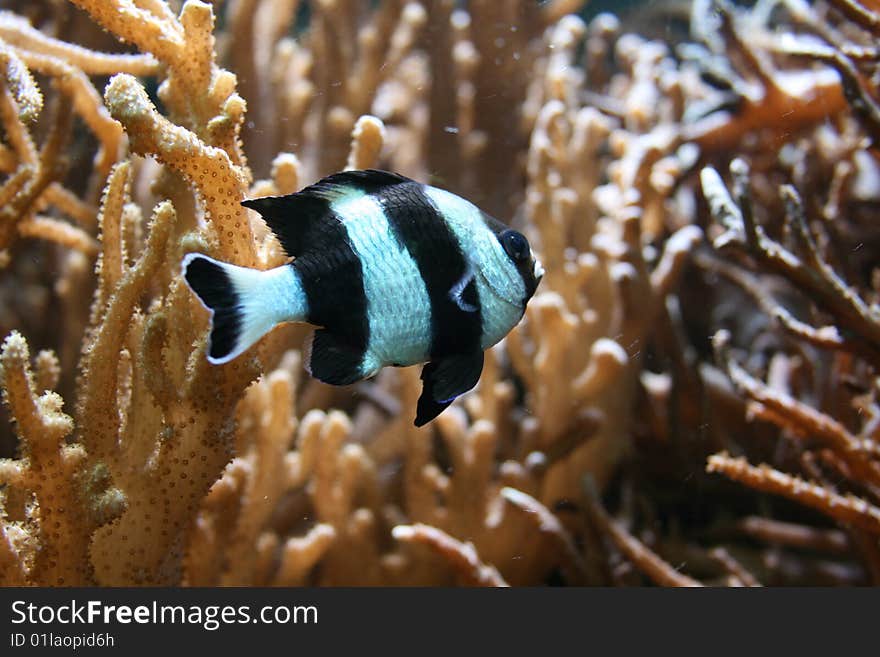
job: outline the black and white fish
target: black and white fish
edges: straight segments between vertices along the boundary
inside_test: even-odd
[[[422,372],[423,391],[418,402],[415,423],[418,427],[432,420],[458,396],[475,386],[483,368],[483,351],[500,341],[519,321],[544,272],[523,235],[492,218],[458,195],[383,170],[338,172],[292,195],[245,200],[241,204],[260,213],[293,261],[266,272],[219,262],[202,254],[190,253],[183,260],[184,279],[211,312],[212,322],[207,359],[214,364],[226,363],[240,355],[280,322],[306,322],[317,326],[304,357],[307,369],[316,379],[341,386],[375,375],[384,365],[404,366],[427,362]]]

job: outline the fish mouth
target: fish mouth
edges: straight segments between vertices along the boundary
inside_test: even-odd
[[[537,284],[541,280],[544,275],[545,271],[539,260],[536,259],[534,262],[533,271],[533,275]]]

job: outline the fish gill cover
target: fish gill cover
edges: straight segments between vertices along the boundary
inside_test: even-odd
[[[577,0],[272,1],[12,0],[0,14],[0,369],[3,393],[0,463],[0,584],[67,585],[99,584],[747,585],[880,583],[880,291],[877,160],[880,5],[876,0],[762,1],[745,6],[714,0],[636,4],[623,15],[588,13]],[[418,368],[384,369],[375,379],[342,389],[321,384],[302,371],[303,325],[278,327],[243,357],[218,367],[206,361],[208,314],[180,278],[182,255],[200,251],[225,262],[267,270],[286,261],[284,252],[258,215],[240,206],[241,199],[293,193],[333,171],[382,168],[452,191],[527,234],[547,273],[521,324],[486,355],[480,384],[424,428],[411,424],[420,388]]]

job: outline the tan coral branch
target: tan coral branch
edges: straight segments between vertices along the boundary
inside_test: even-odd
[[[281,561],[274,579],[274,584],[285,586],[298,586],[303,584],[308,573],[320,560],[330,548],[336,536],[336,532],[332,525],[321,523],[312,528],[304,537],[293,537],[287,540],[282,548]]]
[[[124,242],[122,238],[122,218],[123,208],[128,199],[130,183],[130,163],[126,160],[116,165],[111,172],[104,189],[98,217],[98,224],[100,232],[101,252],[97,265],[98,285],[93,310],[93,323],[97,323],[96,313],[103,311],[118,282],[122,277],[126,255]]]
[[[207,218],[211,221],[216,233],[220,255],[226,259],[244,265],[255,265],[251,229],[244,210],[239,204],[248,189],[245,173],[232,162],[227,151],[205,144],[198,136],[182,127],[174,124],[158,113],[141,85],[131,76],[121,74],[112,78],[105,91],[105,100],[112,115],[123,124],[130,138],[133,150],[144,155],[153,155],[185,177],[197,188],[205,204]]]
[[[146,249],[136,264],[126,272],[114,291],[103,320],[85,350],[83,360],[84,383],[82,388],[79,424],[89,452],[106,463],[114,463],[117,456],[116,447],[119,434],[119,417],[116,386],[118,378],[116,359],[121,350],[135,308],[145,288],[165,261],[165,251],[175,215],[174,207],[167,201],[156,207]]]
[[[401,542],[419,543],[427,546],[445,559],[465,584],[472,586],[483,586],[506,587],[507,583],[493,566],[482,563],[473,545],[456,540],[444,532],[432,526],[420,524],[413,525],[399,525],[393,528],[392,533],[393,537]]]
[[[745,586],[752,587],[757,587],[761,585],[754,575],[741,564],[729,551],[722,547],[717,547],[710,551],[710,556],[719,562],[723,568]]]
[[[35,552],[33,571],[28,578],[34,583],[44,585],[80,585],[92,583],[88,557],[88,539],[97,522],[85,502],[84,478],[86,454],[81,445],[65,443],[73,428],[73,419],[61,412],[63,401],[57,393],[47,392],[39,395],[35,392],[27,342],[19,333],[13,332],[4,341],[0,355],[0,379],[4,399],[16,424],[20,442],[20,485],[34,495],[33,520],[30,526],[39,549]]]
[[[158,71],[158,62],[150,55],[126,54],[122,55],[102,53],[50,37],[33,27],[24,19],[10,12],[2,11],[0,15],[0,37],[12,46],[56,58],[89,75],[110,75],[123,72],[141,76],[155,75]]]
[[[8,246],[17,236],[14,227],[30,213],[43,192],[63,170],[61,152],[68,139],[72,123],[71,113],[59,109],[55,112],[49,133],[44,142],[37,158],[34,175],[26,176],[26,182],[7,204],[0,208],[0,246]],[[26,161],[31,162],[30,150],[32,143],[26,130],[18,123],[23,133],[24,142],[20,145],[27,150],[21,155]],[[0,114],[3,114],[2,99],[8,95],[8,90],[2,89],[0,95]],[[15,101],[9,100],[13,106]]]
[[[385,127],[381,120],[373,116],[365,115],[357,119],[352,135],[352,144],[346,167],[348,169],[361,169],[376,168],[385,138]]]
[[[826,530],[804,525],[780,521],[769,518],[754,516],[747,516],[738,522],[737,526],[747,536],[769,543],[798,548],[838,554],[846,554],[851,548],[850,542],[847,538],[845,533],[839,530]]]
[[[94,226],[97,212],[94,206],[78,197],[75,193],[56,182],[49,185],[41,196],[38,208],[42,211],[43,205],[52,206],[84,228],[88,229]]]
[[[18,222],[18,233],[23,237],[40,238],[81,252],[88,256],[96,255],[98,251],[98,244],[96,240],[82,229],[67,222],[50,217],[42,216],[37,216]]]
[[[21,57],[34,71],[54,77],[59,88],[70,100],[73,108],[103,146],[97,157],[97,167],[101,176],[105,176],[114,162],[119,158],[122,142],[122,131],[117,122],[112,120],[98,93],[85,73],[62,61],[49,56],[24,52]]]
[[[25,586],[28,582],[23,560],[15,548],[10,539],[9,534],[10,527],[0,517],[0,585],[5,586]]]
[[[862,499],[849,495],[845,496],[834,493],[821,486],[807,482],[800,478],[779,471],[765,464],[757,467],[751,465],[743,458],[734,458],[724,453],[710,456],[707,466],[707,472],[717,472],[757,490],[784,496],[820,511],[840,522],[853,525],[873,534],[880,534],[880,509]]]
[[[696,587],[703,586],[700,582],[680,572],[625,529],[609,515],[595,495],[589,486],[586,496],[587,507],[593,520],[602,532],[610,537],[621,551],[636,567],[657,584],[664,586],[689,587]]]
[[[97,23],[124,41],[136,45],[143,53],[152,53],[156,58],[170,66],[178,65],[181,58],[185,56],[183,36],[179,24],[168,19],[161,18],[149,11],[138,8],[131,0],[70,0],[73,4],[88,12]]]
[[[536,526],[539,532],[550,537],[564,558],[565,564],[570,571],[571,585],[584,585],[590,580],[586,565],[571,536],[556,516],[545,506],[531,496],[514,488],[505,487],[500,490],[501,496],[508,502],[527,516]]]
[[[4,128],[6,141],[18,158],[19,162],[32,165],[37,163],[37,150],[30,133],[25,126],[21,118],[21,111],[12,91],[6,83],[0,86],[0,121]]]
[[[43,105],[43,97],[41,92],[32,77],[29,70],[18,56],[4,41],[0,39],[0,74],[11,92],[19,108],[19,118],[26,123],[33,122],[41,112]]]

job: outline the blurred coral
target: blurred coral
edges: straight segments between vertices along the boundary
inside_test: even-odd
[[[324,0],[185,0],[46,0],[0,13],[0,313],[2,390],[15,435],[1,434],[0,480],[0,583],[7,585],[657,585],[880,584],[880,273],[874,216],[880,193],[875,141],[880,132],[876,39],[880,18],[866,2],[767,0],[745,9],[722,0],[693,0],[686,33],[656,38],[628,30],[627,17],[599,14],[586,23],[580,1]],[[333,170],[388,168],[459,193],[529,234],[548,272],[522,323],[488,354],[479,386],[425,428],[411,423],[421,384],[414,368],[384,370],[373,380],[338,389],[310,379],[300,363],[304,326],[279,327],[242,358],[218,367],[205,360],[207,314],[180,280],[180,259],[193,249],[264,270],[286,260],[264,222],[238,204],[242,198],[291,193]]]

